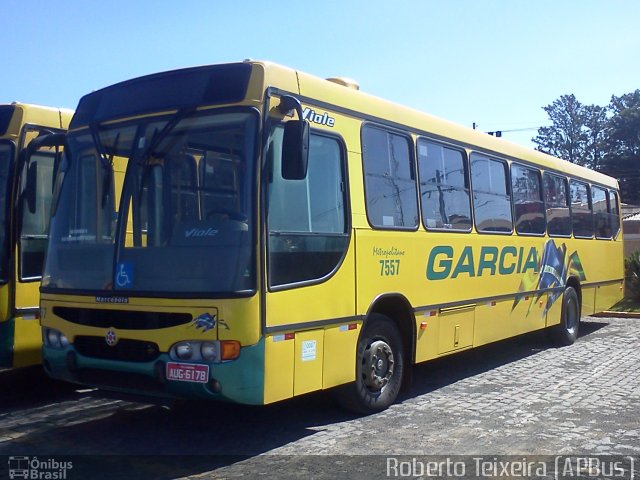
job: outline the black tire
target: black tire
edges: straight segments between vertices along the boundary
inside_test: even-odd
[[[551,328],[550,333],[551,339],[557,344],[561,346],[567,346],[573,344],[577,338],[579,329],[581,314],[581,307],[578,295],[573,287],[567,287],[564,292],[562,300],[562,311],[560,324]]]
[[[356,353],[356,381],[338,389],[336,393],[339,403],[348,410],[358,413],[367,414],[378,412],[388,408],[396,399],[400,390],[405,366],[403,348],[400,333],[394,322],[384,315],[372,314],[366,323],[359,337]]]

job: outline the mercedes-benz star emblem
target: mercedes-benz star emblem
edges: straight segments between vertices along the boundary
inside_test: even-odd
[[[118,343],[118,339],[116,333],[114,329],[111,328],[106,332],[105,337],[106,344],[112,347],[116,345]]]

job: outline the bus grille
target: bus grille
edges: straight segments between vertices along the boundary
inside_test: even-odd
[[[93,358],[113,360],[133,362],[149,362],[158,358],[159,354],[159,348],[157,344],[150,342],[127,339],[120,339],[116,345],[112,346],[107,345],[104,337],[84,336],[75,336],[74,346],[79,353],[84,356]]]
[[[59,307],[53,307],[53,313],[59,317],[71,323],[102,328],[108,328],[112,327],[117,329],[132,330],[147,330],[167,328],[189,323],[193,319],[192,315],[185,313],[151,312],[141,311],[117,310],[82,308]]]

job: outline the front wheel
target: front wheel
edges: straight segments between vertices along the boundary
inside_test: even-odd
[[[356,354],[356,381],[338,389],[338,400],[346,408],[352,411],[366,414],[382,411],[392,404],[397,397],[401,386],[404,368],[404,355],[400,333],[394,322],[384,315],[373,314],[366,323],[358,342]]]
[[[567,287],[564,292],[562,300],[562,306],[561,321],[559,325],[552,327],[550,334],[553,341],[558,344],[564,346],[573,344],[577,338],[579,328],[581,312],[581,307],[578,295],[573,287]]]

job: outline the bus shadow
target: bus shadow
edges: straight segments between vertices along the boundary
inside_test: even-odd
[[[75,472],[84,472],[92,478],[132,478],[137,477],[165,479],[201,474],[267,453],[278,453],[278,449],[327,429],[333,424],[364,419],[341,409],[327,392],[318,392],[271,405],[259,407],[207,402],[189,402],[169,408],[131,402],[121,402],[100,411],[100,404],[94,405],[95,416],[85,412],[79,420],[75,411],[61,412],[52,404],[49,415],[57,417],[49,426],[37,428],[20,438],[0,445],[0,455],[31,455],[37,452],[40,458],[73,457]],[[525,358],[554,347],[543,332],[535,332],[419,365],[413,368],[413,383],[400,397],[400,401],[423,395],[458,381]],[[588,321],[581,327],[581,337],[587,337],[609,324],[602,322]],[[54,400],[69,397],[63,390]],[[48,393],[45,399],[51,404],[52,398]],[[89,403],[85,395],[80,403]],[[311,453],[320,454],[327,453],[320,450]]]
[[[68,383],[54,380],[46,374],[41,366],[33,366],[24,368],[0,370],[0,414],[19,409],[33,408],[48,404],[78,397],[79,394],[75,391],[78,387]]]
[[[548,349],[562,348],[552,342],[546,331],[536,331],[461,352],[414,366],[412,373],[411,385],[402,392],[400,400],[404,400],[436,390],[466,378],[475,376],[509,363],[524,359]],[[578,341],[582,338],[586,337],[607,326],[606,322],[590,320],[583,321],[580,326]]]
[[[358,418],[340,409],[326,392],[319,392],[271,405],[257,407],[210,402],[189,402],[170,408],[123,401],[119,407],[79,422],[69,413],[66,426],[59,413],[51,428],[40,428],[8,444],[0,444],[0,455],[30,456],[37,452],[39,458],[70,459],[74,464],[74,473],[95,479],[142,478],[171,479],[209,472],[269,452],[312,435],[332,424]]]

